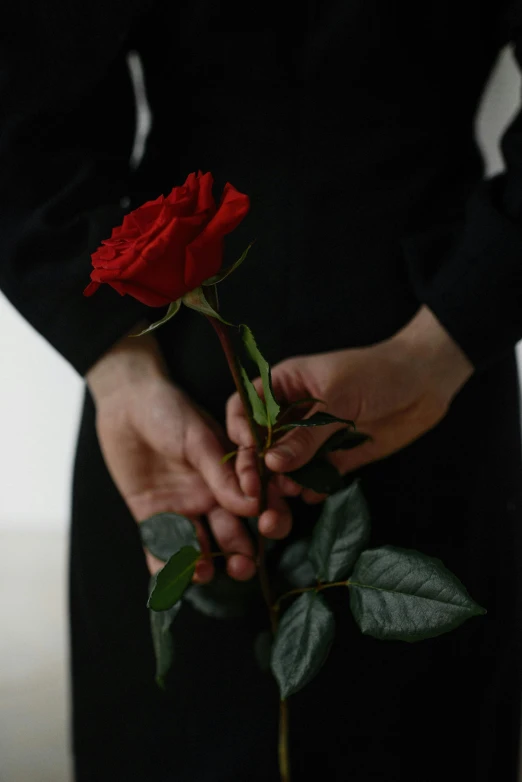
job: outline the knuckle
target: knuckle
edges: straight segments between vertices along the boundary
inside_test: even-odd
[[[219,476],[219,482],[220,490],[223,496],[229,491],[235,489],[237,484],[237,479],[235,474],[227,465],[223,465],[223,469],[224,468]]]
[[[213,530],[216,538],[221,548],[229,552],[238,551],[244,548],[244,540],[234,520],[226,515],[219,509],[214,518]]]

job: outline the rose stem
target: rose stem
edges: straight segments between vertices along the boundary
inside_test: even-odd
[[[238,360],[234,350],[228,326],[212,316],[207,316],[217,334],[224,352],[235,385],[243,405],[256,450],[256,464],[261,484],[261,491],[259,507],[259,517],[266,507],[267,503],[267,494],[268,474],[265,466],[261,440],[251,410],[250,404],[242,381]],[[278,625],[278,613],[274,608],[265,560],[264,537],[258,532],[258,570],[261,588],[264,600],[268,608],[272,632],[275,637]],[[288,744],[288,709],[286,700],[280,700],[279,739],[279,766],[281,778],[281,782],[290,782],[290,774]]]
[[[289,758],[288,737],[289,733],[288,728],[288,706],[286,700],[280,700],[280,713],[279,736],[279,767],[281,782],[290,782],[291,779]]]

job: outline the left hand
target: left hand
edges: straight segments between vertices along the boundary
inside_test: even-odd
[[[328,456],[342,474],[389,455],[409,444],[434,427],[445,415],[454,396],[474,372],[472,364],[429,309],[423,306],[409,324],[391,338],[372,346],[293,358],[283,361],[272,369],[272,378],[275,396],[280,401],[292,402],[307,397],[322,399],[327,405],[315,405],[308,413],[324,410],[342,418],[354,420],[359,430],[370,435],[372,440],[352,450],[332,453]],[[323,443],[341,424],[323,427],[297,428],[287,433],[266,453],[266,466],[275,473],[283,473],[297,469],[309,461]],[[259,484],[251,444],[251,436],[238,395],[234,394],[229,400],[227,407],[227,426],[229,438],[241,448],[236,461],[236,469],[242,490],[249,496],[259,493]],[[264,533],[276,522],[268,513],[260,517],[259,530]],[[302,490],[303,499],[308,502],[321,501],[325,497],[310,490]],[[290,493],[291,480],[280,475],[277,480],[286,493]],[[261,393],[259,378],[254,384]],[[294,485],[294,494],[302,492]]]
[[[226,558],[228,576],[240,581],[250,579],[255,573],[255,550],[242,518],[256,515],[259,500],[242,495],[232,463],[221,464],[221,459],[231,447],[220,425],[191,399],[170,377],[155,335],[149,334],[138,338],[124,337],[109,349],[87,372],[86,379],[96,406],[96,429],[105,464],[130,513],[138,523],[158,512],[172,511],[188,517],[195,525],[202,553],[210,555],[210,540],[201,518],[206,517],[217,544]],[[291,514],[282,495],[273,486],[267,503],[278,520],[272,537],[284,537],[291,525]],[[211,581],[215,571],[213,559],[206,555],[197,563],[194,580],[201,583]],[[145,556],[151,575],[159,571],[164,565],[145,548]]]

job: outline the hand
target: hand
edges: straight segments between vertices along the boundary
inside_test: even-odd
[[[473,366],[427,307],[422,307],[412,321],[393,337],[370,347],[344,350],[288,359],[275,366],[271,372],[276,399],[291,402],[308,397],[324,400],[327,405],[315,405],[309,412],[325,410],[339,417],[356,421],[358,429],[370,435],[372,440],[352,450],[332,453],[329,457],[342,474],[389,455],[411,443],[437,424],[446,413],[453,397],[473,372]],[[292,471],[307,463],[333,431],[343,427],[334,425],[314,428],[298,428],[288,433],[267,452],[265,459],[268,468],[277,473]],[[247,450],[241,450],[236,466],[241,488],[250,495],[260,491],[252,455],[250,433],[236,394],[229,399],[227,410],[227,428],[230,439]],[[325,497],[305,489],[302,494],[304,500],[310,502],[321,501]],[[258,378],[255,383],[258,392],[263,392]],[[281,488],[289,493],[289,486],[282,482]]]
[[[198,517],[205,515],[220,548],[228,556],[227,569],[230,576],[238,580],[245,580],[253,576],[255,570],[253,544],[239,516],[257,516],[257,499],[245,497],[240,489],[232,464],[220,464],[221,457],[232,448],[218,424],[169,380],[157,343],[152,334],[136,338],[124,338],[93,366],[86,378],[96,403],[96,424],[99,441],[108,470],[133,516],[138,522],[157,512],[174,511],[191,518],[195,523],[203,553],[209,551],[209,540]],[[213,561],[206,559],[197,565],[195,581],[208,582],[214,574]],[[154,573],[164,564],[146,552],[149,569]],[[283,500],[279,499],[279,507],[284,521]]]

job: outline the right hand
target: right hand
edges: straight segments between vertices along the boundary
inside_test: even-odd
[[[196,406],[168,377],[157,342],[151,334],[136,338],[128,337],[121,340],[90,369],[86,379],[96,404],[96,425],[99,442],[108,470],[137,523],[157,512],[172,511],[189,517],[195,523],[202,552],[209,553],[209,539],[199,518],[205,515],[218,545],[227,558],[227,573],[236,580],[247,580],[255,574],[254,547],[240,517],[257,516],[258,499],[244,495],[240,488],[232,463],[220,464],[221,457],[233,448],[219,425],[204,411]],[[283,537],[290,525],[290,513],[280,494],[272,492],[271,501],[280,524],[272,537]],[[213,561],[209,558],[198,562],[194,580],[201,583],[210,581],[214,574]],[[145,550],[150,573],[156,573],[164,564]]]

